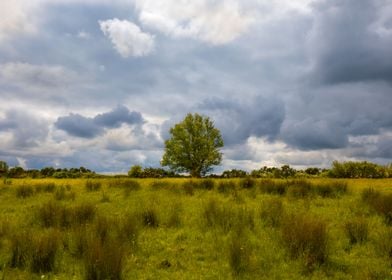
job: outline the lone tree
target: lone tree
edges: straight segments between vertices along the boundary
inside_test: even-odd
[[[222,155],[219,150],[223,145],[223,141],[219,130],[214,127],[214,123],[208,117],[197,114],[198,113],[193,114],[189,113],[182,122],[179,123],[170,129],[171,138],[165,141],[165,152],[161,162],[162,166],[168,166],[173,170],[177,172],[189,172],[192,177],[200,177],[210,171],[211,171],[213,165],[219,165],[222,159]]]

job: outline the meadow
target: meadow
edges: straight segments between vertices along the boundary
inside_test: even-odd
[[[104,178],[100,179],[16,179],[0,181],[0,279],[196,279],[392,279],[392,179],[228,179],[144,179]]]

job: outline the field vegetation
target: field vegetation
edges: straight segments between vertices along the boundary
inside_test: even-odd
[[[181,178],[159,179],[92,178],[82,179],[7,179],[0,183],[0,279],[226,279],[392,279],[392,179],[256,179],[247,177],[240,179],[195,179]]]

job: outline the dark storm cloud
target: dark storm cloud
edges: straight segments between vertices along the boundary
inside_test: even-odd
[[[335,149],[350,147],[349,136],[359,136],[378,135],[383,131],[390,131],[392,127],[392,112],[389,107],[392,102],[391,87],[385,83],[375,82],[365,84],[359,83],[355,83],[343,85],[326,87],[315,89],[290,104],[288,113],[289,117],[285,120],[281,130],[280,138],[291,146],[303,150]]]
[[[240,144],[247,140],[250,136],[263,137],[272,142],[279,133],[281,125],[285,117],[285,110],[284,103],[279,99],[270,97],[270,98],[258,96],[260,97],[250,98],[248,100],[232,99],[211,98],[204,101],[196,107],[197,109],[211,116],[222,133],[226,145]]]
[[[74,114],[72,113],[67,116],[59,117],[55,123],[55,125],[57,128],[66,132],[70,135],[83,138],[93,138],[104,133],[104,128],[116,128],[121,126],[121,124],[135,125],[139,125],[143,123],[143,119],[141,113],[133,111],[131,112],[127,107],[123,106],[118,106],[118,107],[109,112],[96,115],[94,118],[86,117],[79,114]]]
[[[309,47],[314,65],[314,77],[324,83],[331,84],[336,83],[362,81],[377,80],[383,80],[392,82],[392,29],[389,23],[392,19],[392,10],[388,5],[388,0],[373,1],[365,0],[327,0],[315,5],[314,23],[310,38],[310,43]]]
[[[78,114],[71,113],[67,116],[58,118],[55,124],[57,128],[66,132],[70,135],[83,138],[93,138],[103,133],[103,128],[99,126],[95,123],[93,118],[89,118]]]
[[[137,112],[130,112],[128,108],[124,106],[118,106],[118,107],[107,113],[99,114],[98,115],[94,117],[94,122],[99,125],[106,127],[111,128],[119,127],[122,123],[130,124],[140,124],[144,121],[143,120],[141,113]]]

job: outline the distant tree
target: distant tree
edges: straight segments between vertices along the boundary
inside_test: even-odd
[[[7,173],[9,168],[7,163],[4,161],[0,161],[0,176],[6,175]]]
[[[283,165],[281,168],[281,177],[285,178],[292,177],[296,174],[296,170],[292,168],[288,165]]]
[[[26,176],[26,172],[25,171],[22,167],[18,166],[16,167],[12,167],[14,168],[9,169],[8,174],[9,177],[14,178],[22,178]]]
[[[189,172],[192,177],[200,177],[210,171],[211,171],[213,165],[219,165],[223,157],[219,149],[223,147],[223,140],[219,130],[214,127],[214,123],[208,117],[189,113],[182,122],[179,123],[170,129],[171,138],[165,141],[165,151],[161,162],[162,166],[167,166],[177,172]]]
[[[223,172],[221,177],[226,178],[242,178],[247,176],[248,175],[246,171],[238,169],[232,169],[230,170],[226,170]]]
[[[310,167],[306,169],[305,168],[305,173],[309,175],[316,175],[320,174],[320,169],[316,167]]]
[[[129,177],[138,178],[142,177],[142,174],[143,170],[141,166],[139,165],[133,165],[129,171],[128,174]]]

